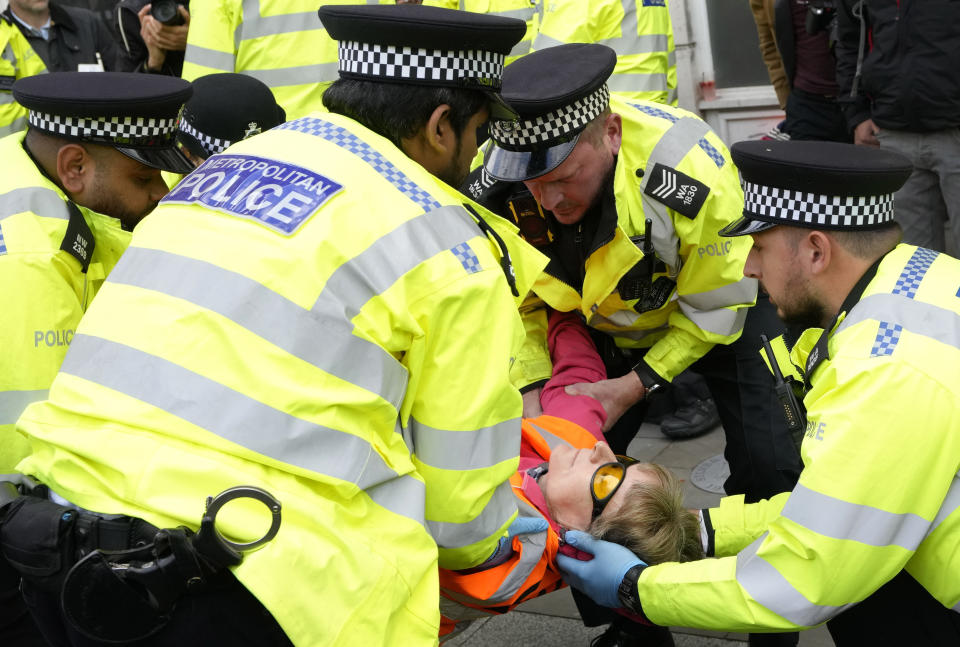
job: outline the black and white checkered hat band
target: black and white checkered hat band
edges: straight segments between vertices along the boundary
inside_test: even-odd
[[[830,196],[813,193],[794,191],[744,182],[744,215],[771,221],[780,220],[802,226],[821,226],[829,228],[861,228],[879,225],[893,220],[893,194],[866,196]]]
[[[191,125],[185,118],[181,117],[178,126],[179,130],[196,139],[207,152],[211,155],[220,153],[234,143],[228,140],[220,139],[201,132]]]
[[[496,144],[509,148],[535,147],[565,140],[581,131],[585,125],[602,113],[609,103],[609,90],[605,83],[601,88],[587,96],[557,110],[530,120],[509,121],[497,120],[491,122],[490,133]]]
[[[460,84],[461,80],[479,80],[483,86],[495,90],[500,88],[505,56],[494,52],[479,50],[449,51],[381,45],[351,41],[339,41],[339,69],[341,73],[383,79],[394,79],[436,84]]]
[[[162,118],[122,117],[80,117],[49,114],[31,110],[28,115],[28,123],[36,129],[49,133],[69,138],[81,139],[131,145],[165,145],[173,140],[178,117]]]

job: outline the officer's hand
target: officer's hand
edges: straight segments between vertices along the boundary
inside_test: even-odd
[[[535,517],[517,516],[507,529],[507,539],[509,540],[518,535],[539,533],[547,530],[549,526],[548,522],[542,517]]]
[[[876,136],[879,130],[875,123],[870,118],[856,126],[854,133],[854,143],[858,145],[864,145],[879,146],[879,141]]]
[[[540,399],[542,391],[542,386],[522,393],[523,405],[523,410],[522,414],[524,418],[534,418],[543,414]]]
[[[644,387],[636,373],[631,371],[624,376],[592,383],[580,383],[567,386],[564,391],[571,395],[583,395],[591,397],[599,401],[608,416],[603,426],[603,431],[606,432],[614,425],[627,409],[644,398]]]
[[[507,536],[501,537],[495,550],[479,567],[484,568],[490,568],[503,563],[513,554],[512,539],[516,536],[524,534],[533,534],[546,531],[550,525],[543,517],[527,517],[518,515],[508,527]]]
[[[584,593],[600,605],[612,608],[618,608],[622,606],[618,596],[618,589],[625,575],[633,566],[646,564],[625,547],[621,545],[596,539],[586,533],[570,529],[565,535],[565,542],[579,550],[593,555],[593,559],[584,561],[561,554],[557,554],[558,565],[568,583]]]

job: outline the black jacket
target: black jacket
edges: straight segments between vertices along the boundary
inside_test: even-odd
[[[125,51],[127,57],[138,71],[146,71],[146,65],[148,57],[147,48],[140,34],[140,22],[137,14],[146,4],[151,4],[151,0],[121,0],[114,8],[113,22],[117,27],[121,46]],[[160,73],[172,76],[181,76],[185,51],[168,51],[161,69]],[[183,5],[189,10],[189,0],[180,0],[179,4]]]
[[[64,7],[51,2],[49,8],[51,19],[51,37],[49,41],[44,40],[38,33],[25,26],[14,17],[9,6],[2,14],[12,23],[17,25],[35,51],[41,58],[49,71],[76,71],[78,64],[94,64],[98,62],[98,52],[105,71],[126,71],[132,68],[106,26],[100,19],[98,15],[88,10],[74,7]]]
[[[848,125],[852,128],[870,117],[881,128],[918,132],[927,132],[960,126],[960,0],[863,0],[867,30],[858,96],[850,96],[856,70],[861,23],[853,10],[860,0],[838,0],[837,79]]]

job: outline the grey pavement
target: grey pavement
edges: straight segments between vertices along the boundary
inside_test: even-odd
[[[583,626],[568,588],[523,603],[510,613],[476,621],[454,638],[444,643],[445,647],[515,647],[549,645],[553,647],[587,647],[591,639],[603,632],[604,627],[588,628]],[[724,441],[722,430],[718,427],[705,435],[694,439],[672,441],[661,434],[657,425],[644,424],[627,450],[630,455],[639,459],[659,463],[669,468],[683,481],[686,503],[691,508],[711,507],[719,501],[728,469],[722,457]],[[746,647],[746,634],[711,631],[676,627],[671,628],[677,647]],[[799,647],[835,647],[825,627],[819,627],[800,634]]]

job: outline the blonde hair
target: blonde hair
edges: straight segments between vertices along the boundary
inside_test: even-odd
[[[690,561],[702,559],[704,555],[700,537],[699,521],[694,513],[684,507],[681,483],[669,470],[653,463],[639,463],[628,469],[641,470],[655,476],[657,483],[636,482],[632,485],[622,506],[614,513],[601,516],[590,525],[588,532],[595,537],[624,545],[649,564]]]

